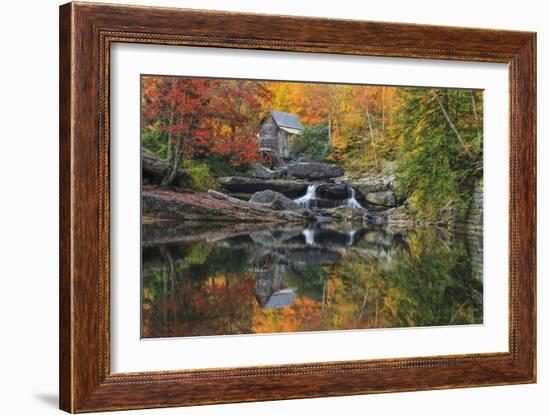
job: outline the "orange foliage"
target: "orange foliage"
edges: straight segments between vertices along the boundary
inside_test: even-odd
[[[321,320],[321,304],[308,298],[297,298],[291,306],[279,309],[273,308],[262,308],[257,304],[254,305],[252,325],[252,332],[257,333],[291,332],[320,330]]]

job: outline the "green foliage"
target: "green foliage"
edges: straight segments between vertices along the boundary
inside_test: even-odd
[[[194,190],[201,191],[206,191],[209,189],[215,189],[217,185],[210,171],[209,165],[203,162],[190,160],[186,160],[183,164],[183,168],[190,174],[191,178],[191,186]]]
[[[384,150],[382,146],[386,141],[386,135],[380,130],[375,130],[372,137],[367,129],[357,131],[352,130],[347,133],[348,135],[346,148],[340,152],[341,161],[347,170],[356,174],[370,172],[374,170],[381,171],[381,165],[385,158]]]
[[[291,150],[295,157],[299,158],[305,161],[310,161],[321,162],[326,161],[331,150],[330,148],[328,136],[328,123],[322,123],[311,126],[305,126],[301,135],[292,137]]]
[[[141,146],[153,154],[162,159],[166,159],[167,149],[167,133],[158,127],[161,127],[162,123],[161,121],[156,121],[142,129],[141,140],[142,138]]]
[[[469,201],[468,180],[482,172],[482,130],[481,105],[482,95],[480,91],[415,88],[407,88],[399,91],[400,106],[395,113],[394,124],[394,140],[402,142],[398,155],[400,162],[398,170],[400,187],[398,193],[409,196],[412,207],[420,217],[431,220],[435,219],[440,209],[451,202],[459,206],[466,206]],[[474,102],[477,108],[474,112]]]
[[[203,157],[195,157],[194,159],[208,165],[208,166],[213,177],[232,176],[236,176],[243,175],[249,167],[248,165],[242,165],[236,166],[231,164],[229,158],[219,155],[214,154],[210,154]]]

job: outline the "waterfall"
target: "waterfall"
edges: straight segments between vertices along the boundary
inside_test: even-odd
[[[354,240],[354,236],[356,232],[356,230],[351,230],[353,231],[348,232],[346,236],[347,236],[346,241],[346,247],[351,247],[353,244]]]
[[[316,184],[312,184],[308,186],[308,187],[305,195],[301,197],[294,200],[296,203],[305,208],[309,208],[310,206],[310,201],[314,199],[315,199],[317,185]]]
[[[360,210],[367,211],[359,202],[356,198],[356,193],[352,186],[345,184],[348,194],[347,199],[341,199],[338,197],[334,198],[324,195],[322,191],[320,197],[317,193],[318,184],[309,184],[305,195],[295,199],[294,202],[304,208],[314,210],[319,209],[332,208],[340,206],[348,206]],[[342,184],[336,184],[340,186]]]
[[[302,231],[303,237],[304,235],[306,245],[314,245],[315,243],[314,238],[315,234],[315,230],[311,228],[307,228]]]
[[[353,208],[363,210],[367,210],[356,200],[355,195],[355,190],[350,185],[348,188],[350,192],[349,195],[348,199],[345,201],[345,205]]]

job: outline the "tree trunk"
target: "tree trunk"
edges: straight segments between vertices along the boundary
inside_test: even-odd
[[[172,185],[177,176],[177,174],[183,151],[182,152],[183,146],[183,139],[181,135],[178,135],[177,144],[174,154],[173,159],[169,167],[168,173],[163,179],[161,185],[165,186]]]
[[[382,130],[384,134],[385,132],[385,87],[382,87]]]
[[[378,160],[376,150],[374,137],[369,108],[367,101],[366,99],[365,101],[366,111],[367,115],[367,119],[369,127],[371,140],[373,151],[375,162],[375,166],[378,167]]]
[[[171,106],[171,114],[169,123],[168,127],[167,148],[167,155],[166,160],[168,165],[170,165],[173,157],[173,137],[172,128],[175,122],[176,108],[175,106]],[[172,81],[172,91],[174,90],[177,82],[177,78],[173,76]]]
[[[332,137],[332,124],[331,113],[329,110],[328,123],[328,130],[329,146],[331,150],[333,148]]]
[[[171,185],[175,180],[184,151],[185,147],[185,135],[180,132],[177,136],[176,144],[173,153],[173,158],[170,164],[170,170],[163,180],[161,184],[165,186]],[[180,116],[179,124],[181,128],[183,125],[183,117]],[[188,133],[191,130],[193,121],[191,120],[190,124],[187,129]]]
[[[168,134],[167,141],[167,154],[166,161],[168,165],[170,165],[173,157],[173,135],[171,127],[173,126],[175,117],[175,109],[173,109],[172,112],[169,124]]]

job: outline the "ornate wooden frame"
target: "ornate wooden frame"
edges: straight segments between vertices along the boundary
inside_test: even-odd
[[[60,408],[69,412],[79,412],[327,396],[524,383],[535,382],[536,376],[536,106],[536,33],[342,20],[79,3],[70,3],[60,7]],[[510,187],[509,352],[397,359],[297,364],[278,366],[137,373],[110,373],[109,341],[109,71],[110,45],[115,42],[181,45],[273,50],[508,63],[510,88]]]

